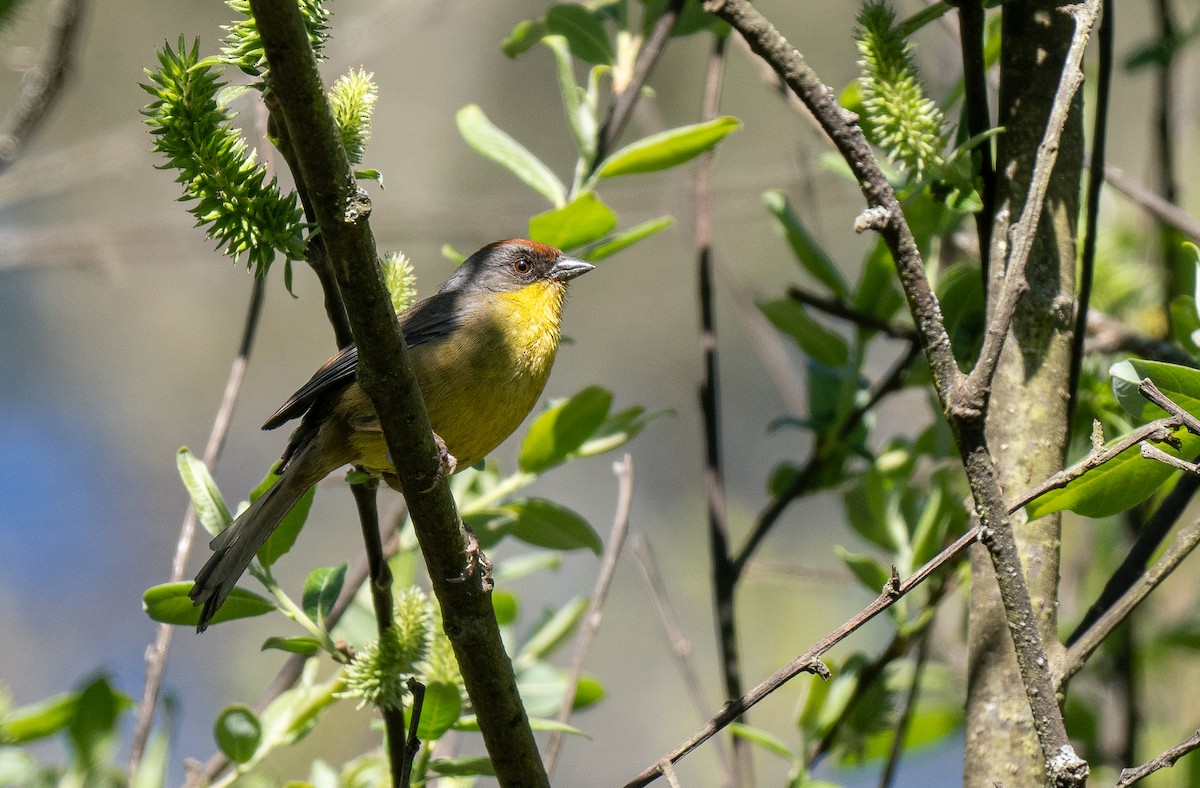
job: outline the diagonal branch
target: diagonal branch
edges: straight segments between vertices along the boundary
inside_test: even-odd
[[[1171,767],[1183,756],[1200,748],[1200,729],[1188,739],[1167,750],[1139,767],[1123,769],[1114,788],[1125,788],[1138,782],[1160,769]]]
[[[970,374],[972,387],[984,392],[989,388],[1020,298],[1028,288],[1024,270],[1032,251],[1064,128],[1076,94],[1083,82],[1082,59],[1099,11],[1099,0],[1089,0],[1062,10],[1071,13],[1075,21],[1075,31],[1063,66],[1061,78],[1047,123],[1045,134],[1039,145],[1031,177],[1030,186],[1019,221],[1009,229],[1007,264],[1004,273],[1004,286],[989,322],[977,364]]]
[[[451,641],[491,759],[500,783],[547,785],[547,781],[499,632],[486,583],[454,583],[451,578],[471,575],[465,538],[406,348],[379,267],[374,239],[367,220],[371,206],[354,182],[337,127],[326,101],[312,50],[297,4],[283,0],[251,0],[270,70],[268,89],[279,98],[280,110],[313,205],[317,222],[360,355],[358,379],[377,412],[413,521],[434,591],[443,611],[445,630]]]

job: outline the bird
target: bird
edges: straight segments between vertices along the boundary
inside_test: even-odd
[[[398,317],[432,428],[447,453],[450,473],[477,464],[519,427],[539,399],[551,371],[560,340],[560,325],[568,282],[595,267],[552,246],[524,239],[508,239],[487,244],[462,263],[437,293],[411,306]],[[196,632],[204,631],[264,542],[307,490],[326,476],[347,464],[355,464],[400,489],[376,412],[356,378],[359,351],[352,343],[335,354],[262,425],[266,431],[300,418],[277,465],[278,480],[209,543],[213,553],[199,571],[188,597],[202,609]]]

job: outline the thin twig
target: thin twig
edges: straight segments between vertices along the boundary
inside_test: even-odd
[[[1200,220],[1172,202],[1157,194],[1135,179],[1113,165],[1105,165],[1105,182],[1117,191],[1153,216],[1158,220],[1194,240],[1200,240]]]
[[[1103,0],[1104,6],[1102,20],[1098,30],[1099,62],[1091,153],[1086,198],[1086,213],[1083,248],[1081,255],[1074,330],[1073,334],[1066,423],[1071,424],[1078,398],[1078,388],[1082,366],[1098,239],[1098,224],[1105,158],[1110,92],[1114,58],[1115,0]]]
[[[1142,577],[1146,566],[1168,533],[1186,509],[1194,494],[1200,487],[1200,477],[1188,473],[1179,480],[1152,515],[1140,528],[1136,540],[1120,566],[1115,570],[1097,599],[1090,607],[1074,630],[1064,642],[1069,647],[1078,641],[1113,604]],[[1200,457],[1195,457],[1196,462],[1200,462]]]
[[[988,98],[987,72],[984,50],[985,15],[982,3],[972,0],[958,4],[959,20],[959,36],[964,78],[964,102],[968,134],[974,139],[991,128]],[[989,284],[989,259],[996,190],[996,182],[992,154],[992,142],[986,139],[973,153],[979,160],[981,209],[975,214],[985,301]]]
[[[349,566],[341,593],[324,618],[326,630],[332,631],[356,598],[359,590],[370,578],[370,565],[364,549]],[[293,654],[288,658],[254,705],[255,714],[261,714],[271,702],[295,685],[302,675],[305,664],[314,656],[307,654]],[[221,751],[210,756],[203,766],[202,775],[198,775],[197,784],[205,785],[215,780],[231,763]],[[402,504],[397,514],[391,518],[383,534],[385,553],[389,558],[397,552],[399,545],[397,532],[406,515],[406,509]]]
[[[895,575],[875,600],[847,622],[791,661],[783,668],[736,700],[728,701],[716,715],[686,742],[642,772],[626,784],[626,788],[636,788],[647,785],[661,775],[661,766],[663,762],[675,763],[791,679],[805,671],[828,679],[830,670],[821,662],[822,655],[884,611],[939,569],[958,557],[981,537],[982,527],[974,526],[901,583]]]
[[[743,693],[735,605],[738,575],[731,551],[722,457],[718,343],[713,292],[713,231],[715,150],[703,155],[696,170],[695,189],[695,241],[700,321],[699,343],[702,362],[702,376],[699,389],[699,403],[702,417],[704,448],[704,484],[706,496],[707,527],[721,677],[726,697],[738,697]],[[700,113],[702,122],[717,118],[725,63],[726,36],[713,36]],[[738,738],[733,740],[733,783],[738,786],[753,785],[753,764],[748,740]]]
[[[973,384],[983,390],[990,388],[993,376],[999,363],[1001,352],[1020,298],[1028,288],[1025,271],[1033,246],[1064,129],[1077,92],[1083,82],[1082,59],[1099,11],[1099,0],[1088,0],[1062,9],[1074,17],[1075,31],[1062,68],[1061,78],[1049,115],[1044,136],[1038,147],[1028,190],[1019,221],[1009,229],[1007,262],[1004,273],[1004,285],[987,328],[977,364],[970,374]]]
[[[597,138],[597,149],[591,165],[592,172],[602,163],[605,156],[615,145],[626,126],[642,90],[662,53],[675,27],[685,0],[670,0],[649,36],[638,53],[629,81],[616,92]]]
[[[1049,491],[1062,488],[1074,480],[1114,459],[1127,450],[1144,441],[1163,442],[1171,438],[1173,431],[1181,425],[1182,421],[1176,415],[1152,421],[1136,429],[1109,447],[1094,447],[1083,460],[1057,473],[1021,496],[1011,504],[1010,512],[1014,512]]]
[[[898,719],[894,727],[894,733],[889,755],[879,781],[880,788],[890,788],[898,770],[901,758],[905,751],[904,741],[915,709],[925,666],[927,662],[931,635],[932,621],[920,633],[918,641],[917,654],[913,670],[913,675],[903,701]]]
[[[1114,788],[1125,788],[1138,782],[1160,769],[1171,767],[1183,756],[1200,748],[1200,729],[1195,734],[1184,742],[1169,749],[1142,765],[1134,768],[1123,769]]]
[[[601,566],[582,625],[558,718],[559,723],[566,724],[571,716],[579,681],[582,675],[585,662],[600,626],[604,608],[629,528],[633,489],[634,467],[631,455],[626,452],[620,460],[614,463],[613,470],[618,480],[618,498],[614,522],[605,549]],[[545,748],[544,762],[547,775],[552,775],[560,753],[564,734],[560,729],[552,732]]]
[[[212,426],[203,459],[210,472],[215,469],[227,436],[234,408],[237,402],[253,345],[265,295],[265,278],[255,277],[237,354],[232,364],[223,396]],[[147,647],[145,658],[146,673],[131,746],[128,772],[131,779],[137,774],[151,731],[174,631],[173,624],[159,623],[153,644]],[[193,507],[189,502],[181,527],[172,564],[170,582],[177,582],[182,579],[195,537],[197,521]]]
[[[739,575],[743,573],[757,549],[791,502],[810,491],[826,461],[852,431],[858,427],[862,420],[883,398],[900,389],[907,371],[922,349],[918,341],[911,341],[908,347],[871,389],[867,400],[855,408],[837,431],[828,434],[796,476],[788,488],[774,498],[759,515],[751,532],[743,546],[734,559],[734,563]]]
[[[918,339],[917,333],[913,328],[886,320],[856,308],[839,298],[824,297],[794,286],[787,289],[788,297],[798,302],[809,306],[836,317],[846,320],[864,328],[877,331],[893,338],[914,341]]]
[[[675,658],[690,699],[699,718],[703,720],[707,718],[709,706],[705,699],[699,676],[694,663],[691,643],[684,633],[672,606],[667,591],[667,587],[660,574],[649,543],[640,533],[632,538],[632,552],[642,573],[672,652]],[[733,773],[732,762],[725,741],[719,737],[713,739],[718,761],[722,766],[722,785],[732,785]]]
[[[377,500],[378,480],[369,479],[365,482],[351,485],[359,517],[370,579],[370,588],[378,633],[381,641],[395,624],[393,603],[392,574],[386,559],[380,533]],[[406,786],[404,775],[407,764],[411,764],[413,754],[406,752],[407,739],[403,708],[397,705],[381,704],[378,708],[383,719],[385,730],[385,741],[392,781],[395,786]]]
[[[46,119],[61,94],[64,85],[74,66],[86,3],[84,0],[59,0],[55,7],[56,17],[50,33],[51,46],[41,61],[22,75],[20,91],[0,130],[0,174],[14,163],[28,141]]]
[[[1066,651],[1063,657],[1063,666],[1057,673],[1059,686],[1063,685],[1082,668],[1092,653],[1141,601],[1175,570],[1179,565],[1200,543],[1200,519],[1182,529],[1166,552],[1145,572],[1137,583],[1131,587],[1088,628]]]
[[[418,732],[426,689],[425,685],[413,678],[408,678],[407,685],[412,697],[412,708],[407,736],[404,745],[400,748],[405,754],[398,780],[395,784],[396,788],[409,788],[411,781],[412,768],[415,757],[421,743],[418,737]]]
[[[1167,340],[1153,338],[1134,330],[1120,320],[1091,309],[1088,315],[1087,324],[1088,335],[1085,351],[1111,354],[1126,352],[1142,358],[1197,368],[1197,360],[1175,343]]]

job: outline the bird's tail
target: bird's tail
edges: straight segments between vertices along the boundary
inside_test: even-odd
[[[189,595],[194,605],[203,606],[196,632],[204,631],[260,548],[282,520],[307,490],[307,486],[300,482],[290,468],[280,479],[257,499],[226,529],[211,540],[210,547],[214,552],[198,573]]]

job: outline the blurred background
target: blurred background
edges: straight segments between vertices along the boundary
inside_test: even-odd
[[[47,123],[0,182],[0,676],[20,705],[72,687],[99,669],[134,698],[141,696],[144,651],[156,628],[141,611],[141,591],[167,579],[186,500],[173,460],[181,444],[202,453],[240,335],[252,278],[215,251],[180,204],[172,172],[162,171],[139,112],[149,97],[137,86],[162,43],[199,36],[203,52],[213,53],[231,12],[218,0],[126,0],[87,6],[76,70]],[[381,93],[364,165],[382,170],[385,190],[368,184],[378,245],[412,258],[422,294],[430,294],[454,267],[438,251],[447,243],[466,253],[493,239],[524,235],[528,217],[546,208],[541,198],[466,146],[455,129],[455,111],[471,102],[568,179],[575,153],[558,98],[550,52],[540,47],[512,61],[498,47],[517,22],[544,14],[546,2],[442,3],[425,0],[336,0],[324,72],[327,83],[354,66],[374,72]],[[600,192],[625,226],[670,213],[676,227],[611,259],[574,286],[564,325],[573,342],[562,349],[544,398],[566,396],[591,383],[611,388],[615,406],[670,410],[630,445],[636,468],[632,528],[650,539],[714,709],[720,706],[708,575],[697,388],[700,373],[692,234],[692,167],[605,182]],[[731,48],[722,108],[746,124],[720,147],[717,170],[718,324],[730,512],[737,543],[766,499],[765,476],[781,459],[803,460],[808,444],[801,431],[766,431],[777,416],[804,416],[803,359],[788,345],[794,380],[769,376],[748,325],[752,298],[775,297],[800,274],[759,197],[768,188],[783,188],[838,262],[853,269],[867,245],[850,227],[862,203],[854,188],[818,162],[827,148],[804,117],[777,99],[739,48]],[[573,721],[592,738],[567,740],[557,784],[611,786],[652,763],[699,727],[638,570],[624,557],[588,668],[607,686],[608,698]],[[832,554],[831,545],[856,539],[843,528],[840,499],[831,492],[789,509],[760,554],[739,597],[745,677],[755,684],[860,608],[867,598]],[[314,276],[298,264],[293,299],[274,270],[257,342],[216,480],[231,502],[244,498],[277,457],[287,437],[257,427],[335,348]],[[208,758],[214,714],[231,701],[253,702],[283,660],[278,652],[259,652],[262,633],[249,621],[176,635],[164,690],[178,701],[171,778],[182,779],[184,757]],[[855,77],[854,2],[765,0],[758,4],[836,91]],[[626,140],[696,120],[708,43],[695,36],[671,43],[652,80],[654,99],[641,101]],[[350,560],[361,550],[351,497],[337,473],[320,487],[310,527],[276,572],[296,593],[310,568]],[[532,490],[577,510],[606,535],[616,504],[610,457],[560,468]],[[1136,176],[1150,163],[1144,144],[1153,90],[1149,75],[1118,78],[1109,160]],[[340,704],[341,724],[325,725],[270,771],[282,780],[305,778],[313,756],[337,763],[378,741],[366,715]],[[54,5],[30,0],[17,25],[0,35],[0,102],[12,102],[23,72],[43,51]],[[594,555],[571,555],[560,573],[537,575],[518,586],[530,622],[540,609],[591,591],[599,565]],[[955,40],[936,23],[918,35],[918,58],[932,94],[940,96],[959,72]],[[909,786],[959,781],[960,757],[955,744],[904,762]],[[756,708],[752,721],[788,738],[806,677]],[[1179,172],[1195,172],[1196,93],[1174,108],[1184,129]],[[1120,4],[1118,53],[1149,35],[1136,4]],[[678,767],[684,785],[711,785],[715,757],[704,747]],[[879,416],[888,429],[914,430],[902,396]],[[760,784],[780,784],[783,763],[760,760]],[[492,455],[506,468],[515,463],[515,439]],[[878,626],[856,634],[852,647],[869,649]],[[869,369],[878,375],[893,359],[883,351]],[[492,557],[499,560],[524,548],[504,543]],[[194,549],[189,576],[207,551]],[[902,17],[922,5],[898,2]],[[833,774],[853,785],[866,776]],[[1197,77],[1194,58],[1180,72]]]

